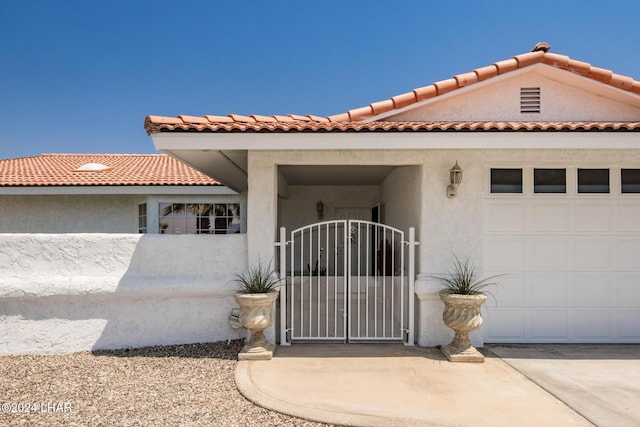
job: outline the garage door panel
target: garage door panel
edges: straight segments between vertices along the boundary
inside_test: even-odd
[[[608,270],[614,268],[614,263],[616,247],[612,238],[590,237],[580,237],[575,239],[574,260],[575,269],[580,270]]]
[[[569,318],[567,310],[536,310],[531,312],[531,338],[540,341],[545,340],[549,340],[549,342],[560,340],[568,340],[569,336]]]
[[[485,225],[487,230],[494,232],[523,232],[525,228],[526,208],[519,202],[513,202],[506,201],[502,202],[497,202],[490,205],[485,209]]]
[[[542,201],[537,203],[532,203],[528,217],[527,226],[527,230],[535,232],[548,232],[565,233],[570,231],[571,227],[571,219],[572,215],[571,206],[565,202],[557,201]]]
[[[485,323],[486,333],[490,340],[494,342],[508,342],[521,341],[525,339],[525,311],[514,309],[505,310],[497,309],[490,312],[484,319]]]
[[[635,273],[618,273],[617,278],[617,288],[614,294],[616,299],[615,303],[617,306],[628,307],[640,307],[640,272]],[[637,327],[640,328],[640,323]]]
[[[501,271],[524,268],[525,263],[525,244],[521,237],[509,237],[491,236],[485,243],[487,249],[485,261],[485,269]]]
[[[618,338],[628,341],[636,341],[640,340],[640,308],[635,310],[621,310],[616,312],[617,318]]]
[[[490,290],[494,295],[496,300],[495,302],[490,299],[485,303],[489,306],[494,306],[499,309],[502,306],[523,306],[527,303],[525,289],[526,289],[525,278],[522,274],[512,274],[496,278],[498,285],[492,286]],[[499,271],[486,271],[486,276],[488,277],[502,273]]]
[[[576,202],[575,215],[575,230],[579,232],[600,232],[613,231],[613,220],[614,207],[609,199],[602,201],[580,201]]]
[[[571,295],[573,305],[581,307],[599,307],[603,306],[610,307],[614,302],[615,294],[613,291],[614,273],[606,272],[579,272],[572,275]]]
[[[621,203],[619,209],[619,231],[640,232],[640,202],[624,201],[626,202]]]
[[[529,305],[535,306],[552,307],[558,306],[565,307],[569,301],[569,281],[567,273],[557,272],[551,273],[533,273],[529,275],[526,282],[529,283],[527,287],[529,298]]]
[[[623,270],[640,270],[640,236],[633,238],[620,238],[618,242],[617,261],[618,269]]]
[[[531,269],[549,270],[552,269],[567,269],[569,266],[569,242],[566,237],[550,237],[546,238],[530,238],[527,242],[528,247],[526,264]]]
[[[601,341],[609,339],[613,334],[614,330],[613,325],[613,316],[611,311],[595,310],[578,310],[573,313],[574,321],[574,334],[576,339],[580,341]]]

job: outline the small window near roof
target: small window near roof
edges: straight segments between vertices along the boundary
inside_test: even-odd
[[[621,189],[622,193],[640,193],[640,169],[621,169]]]
[[[522,169],[505,169],[491,168],[491,185],[490,183],[491,193],[522,193]]]
[[[541,113],[541,106],[540,87],[524,87],[520,89],[520,111],[522,114],[531,113]]]
[[[578,169],[578,193],[609,193],[609,169]]]
[[[534,169],[534,193],[566,193],[566,169]]]

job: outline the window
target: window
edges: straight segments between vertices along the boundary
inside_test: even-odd
[[[141,204],[139,205],[138,206],[138,233],[142,234],[147,233],[147,205],[145,204]]]
[[[578,169],[578,193],[609,193],[609,169]]]
[[[497,169],[491,168],[491,193],[522,193],[522,169]]]
[[[621,169],[621,189],[622,193],[640,193],[640,169]]]
[[[566,169],[534,169],[534,193],[566,193]]]
[[[532,113],[541,113],[540,92],[540,87],[525,87],[520,89],[520,110],[521,114]]]
[[[236,203],[220,204],[186,203],[159,203],[159,215],[160,219],[159,228],[161,234],[231,234],[240,233],[240,206]]]

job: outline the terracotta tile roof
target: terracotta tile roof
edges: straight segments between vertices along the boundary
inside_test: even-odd
[[[539,43],[529,52],[434,83],[394,97],[328,117],[291,115],[285,116],[243,116],[232,114],[225,116],[210,116],[196,117],[190,116],[166,117],[149,115],[145,120],[145,128],[148,134],[159,132],[238,132],[248,131],[269,132],[323,131],[374,131],[479,130],[509,130],[518,131],[541,130],[582,130],[587,131],[638,130],[638,122],[616,123],[585,122],[581,123],[505,122],[500,124],[479,122],[465,124],[446,122],[418,123],[411,122],[363,123],[382,113],[386,113],[419,102],[529,66],[541,63],[571,72],[635,94],[640,94],[640,82],[630,77],[616,74],[609,70],[592,66],[587,63],[575,60],[563,55],[548,52],[549,46],[544,43]]]
[[[43,154],[39,156],[0,160],[0,186],[105,186],[173,186],[177,185],[204,186],[221,185],[220,183],[190,167],[166,155],[160,154]]]

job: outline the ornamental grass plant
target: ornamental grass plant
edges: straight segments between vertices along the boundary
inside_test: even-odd
[[[429,276],[441,281],[445,286],[443,292],[448,294],[471,295],[486,293],[484,290],[489,286],[499,284],[496,282],[491,281],[498,277],[504,276],[503,274],[492,276],[486,278],[480,279],[477,273],[476,266],[470,262],[469,257],[463,262],[453,253],[453,270],[445,276]]]
[[[236,275],[235,283],[236,282],[241,293],[250,294],[268,293],[278,289],[280,281],[275,271],[271,266],[271,262],[265,267],[261,262],[256,266],[250,267],[246,272]]]

